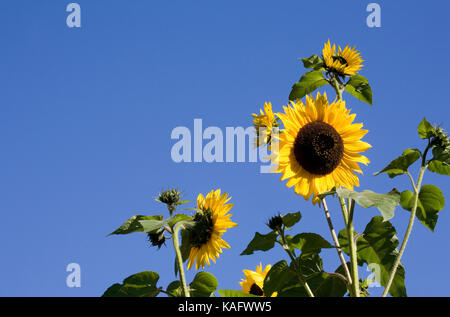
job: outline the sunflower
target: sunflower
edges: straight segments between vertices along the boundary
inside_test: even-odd
[[[348,45],[342,50],[339,45],[338,49],[336,53],[336,45],[331,46],[329,39],[325,45],[322,53],[326,68],[329,71],[334,72],[341,76],[349,76],[354,75],[361,69],[363,65],[361,64],[363,61],[358,51]]]
[[[247,270],[243,270],[245,278],[241,280],[240,284],[243,292],[254,295],[264,297],[265,295],[263,289],[264,280],[271,268],[271,265],[267,265],[263,271],[262,268],[262,262],[256,267],[256,271]],[[278,293],[274,292],[270,297],[276,297]]]
[[[256,132],[255,146],[258,147],[265,144],[270,144],[272,137],[273,128],[280,126],[275,115],[272,110],[272,106],[270,102],[266,102],[264,105],[264,111],[260,108],[260,115],[252,114],[254,118],[253,122]]]
[[[224,232],[229,228],[238,226],[230,220],[231,214],[227,214],[229,210],[233,207],[233,204],[226,204],[230,199],[227,193],[221,194],[221,189],[213,190],[204,197],[201,193],[197,198],[197,206],[198,210],[194,217],[194,225],[190,231],[189,243],[191,247],[188,259],[188,270],[196,262],[195,266],[196,270],[200,267],[204,268],[206,264],[210,265],[210,259],[215,263],[216,258],[222,253],[222,248],[231,248],[221,237]]]
[[[359,186],[359,180],[354,172],[363,173],[357,163],[369,164],[369,160],[364,156],[358,154],[372,148],[369,144],[360,140],[368,131],[362,129],[363,123],[353,123],[356,114],[350,115],[350,110],[346,109],[344,101],[336,101],[329,105],[325,92],[322,97],[318,92],[316,99],[311,96],[306,96],[305,104],[300,100],[291,103],[289,107],[283,106],[285,113],[278,114],[284,125],[284,129],[278,138],[278,142],[271,147],[272,154],[270,158],[275,167],[271,172],[282,173],[281,180],[288,180],[287,187],[294,187],[296,193],[308,200],[312,194],[314,204],[320,201],[317,195],[339,186],[352,190],[354,185]]]

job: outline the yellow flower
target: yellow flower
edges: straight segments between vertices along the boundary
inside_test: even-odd
[[[243,270],[245,278],[241,280],[240,284],[243,292],[261,297],[265,297],[263,290],[264,279],[270,270],[272,265],[267,265],[263,271],[262,268],[262,262],[256,267],[256,271],[247,270]],[[276,297],[278,293],[274,292],[270,297]]]
[[[272,106],[270,102],[266,102],[264,105],[264,111],[260,108],[260,115],[252,114],[254,118],[253,122],[256,132],[257,136],[255,140],[255,146],[258,147],[265,144],[270,144],[272,137],[273,128],[275,128],[279,126],[277,119],[274,114],[272,110]]]
[[[280,133],[278,142],[270,147],[273,153],[270,157],[272,163],[277,165],[271,172],[282,173],[281,180],[288,180],[287,187],[294,187],[295,192],[308,200],[312,194],[314,204],[321,200],[316,195],[328,191],[334,187],[344,187],[352,190],[354,185],[359,187],[359,180],[354,172],[363,173],[357,163],[369,164],[369,160],[364,156],[358,154],[369,149],[371,145],[360,140],[368,131],[362,129],[363,123],[353,123],[356,114],[350,115],[350,110],[346,109],[344,101],[336,101],[329,105],[325,92],[322,97],[319,92],[315,100],[312,96],[306,96],[305,104],[300,100],[291,103],[290,107],[284,107],[285,114],[278,114],[284,125],[284,130]]]
[[[334,72],[342,76],[349,76],[354,75],[361,69],[363,65],[361,64],[363,61],[358,51],[348,45],[342,50],[340,46],[336,52],[336,45],[331,46],[329,39],[328,41],[324,46],[323,52],[323,57],[325,64],[327,70]]]
[[[221,189],[213,190],[204,197],[202,194],[199,194],[197,200],[197,208],[200,210],[195,214],[194,219],[195,224],[191,230],[190,239],[189,241],[191,246],[188,261],[188,270],[192,267],[195,261],[195,266],[196,270],[200,267],[204,268],[206,264],[210,265],[210,258],[214,263],[222,252],[222,248],[231,248],[221,237],[227,229],[238,225],[230,220],[231,214],[227,214],[229,210],[233,207],[233,204],[226,204],[230,199],[227,193],[221,194]]]

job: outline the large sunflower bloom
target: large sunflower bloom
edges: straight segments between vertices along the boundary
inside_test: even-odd
[[[341,186],[351,190],[355,186],[359,186],[359,180],[354,172],[363,173],[357,163],[369,164],[369,160],[364,156],[358,154],[372,148],[369,144],[360,140],[368,131],[362,129],[363,123],[353,123],[356,114],[350,115],[350,110],[346,109],[344,101],[336,101],[329,105],[325,92],[322,97],[319,92],[315,100],[312,96],[307,96],[305,105],[299,100],[287,107],[283,107],[286,114],[278,114],[284,125],[284,129],[279,136],[279,142],[270,148],[274,152],[270,157],[272,163],[277,165],[271,172],[282,173],[281,180],[288,179],[287,187],[294,187],[295,192],[308,200],[313,194],[313,203],[317,203],[320,199],[316,196],[333,188]]]
[[[210,265],[210,259],[215,263],[216,259],[222,251],[222,248],[231,248],[221,237],[224,232],[229,228],[238,226],[230,220],[231,214],[227,214],[229,210],[234,206],[226,203],[230,200],[227,193],[221,194],[221,189],[213,190],[204,197],[201,193],[197,198],[197,208],[200,210],[195,214],[194,219],[195,224],[191,230],[190,241],[191,246],[188,261],[188,270],[192,267],[195,261],[195,266],[196,270],[200,267],[204,268],[206,264]]]
[[[262,262],[256,267],[256,271],[247,270],[243,270],[245,278],[241,280],[240,284],[243,292],[254,295],[258,296],[265,297],[263,290],[264,280],[271,268],[271,265],[267,265],[263,271],[262,266]],[[276,297],[278,293],[274,292],[270,297]]]
[[[253,118],[253,122],[256,132],[255,146],[258,147],[265,144],[270,144],[272,137],[273,128],[280,126],[275,115],[272,110],[272,105],[269,101],[264,104],[264,111],[260,108],[260,115],[252,114]]]
[[[342,50],[340,45],[336,51],[336,45],[331,46],[329,39],[328,41],[324,46],[323,53],[323,58],[327,70],[334,72],[342,76],[350,76],[354,75],[361,69],[363,65],[361,64],[363,61],[358,51],[348,45]]]

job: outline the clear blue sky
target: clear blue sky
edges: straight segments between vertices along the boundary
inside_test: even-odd
[[[204,126],[250,126],[252,114],[270,100],[279,112],[294,84],[304,71],[298,59],[319,53],[328,38],[337,43],[356,45],[365,61],[361,74],[368,78],[374,93],[374,106],[370,107],[346,94],[347,104],[370,132],[364,139],[374,147],[366,153],[372,163],[364,169],[360,188],[387,193],[391,188],[410,189],[406,177],[389,180],[387,176],[371,176],[408,147],[424,147],[415,130],[423,116],[450,129],[448,97],[449,1],[376,1],[382,6],[382,28],[366,27],[366,6],[370,1],[165,1],[78,1],[82,10],[82,28],[70,30],[66,25],[66,6],[70,1],[2,1],[0,13],[0,225],[0,296],[100,296],[109,285],[137,272],[150,269],[159,272],[163,287],[173,280],[173,248],[157,250],[149,247],[143,234],[105,237],[132,215],[166,213],[165,207],[153,200],[160,190],[174,185],[185,191],[185,199],[194,200],[198,194],[219,188],[232,194],[233,220],[240,225],[223,235],[231,246],[208,271],[216,275],[222,288],[238,289],[243,269],[254,269],[259,262],[272,264],[286,256],[279,250],[247,256],[239,256],[256,231],[265,232],[267,219],[276,213],[301,210],[304,219],[295,228],[297,232],[318,232],[331,241],[322,210],[307,203],[279,181],[279,175],[259,174],[259,163],[173,163],[170,154],[172,129],[178,126],[193,127],[193,118],[202,118]],[[446,205],[433,234],[417,221],[403,261],[406,267],[406,284],[410,296],[448,296],[450,255],[448,251],[450,211]],[[66,265],[72,262],[80,263],[82,288],[66,287]],[[377,209],[356,209],[356,229],[362,231],[370,218],[378,214]],[[446,195],[450,194],[448,179],[427,172],[424,183],[438,185]],[[398,207],[393,223],[401,236],[406,229],[409,213]],[[322,252],[327,270],[333,270],[339,265],[333,250]],[[331,204],[332,214],[339,216],[336,204]],[[337,227],[343,228],[339,217],[334,217]],[[194,272],[189,270],[187,279],[192,279]]]

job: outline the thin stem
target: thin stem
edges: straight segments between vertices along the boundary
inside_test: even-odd
[[[323,207],[328,225],[330,230],[333,241],[336,247],[337,252],[340,260],[345,271],[346,276],[349,283],[352,284],[352,280],[350,272],[348,268],[347,263],[344,257],[333,225],[325,199],[324,197],[322,200]]]
[[[292,252],[286,242],[284,234],[284,230],[283,229],[279,231],[282,241],[282,246],[285,251],[286,251],[295,267],[295,270],[299,280],[307,292],[310,298],[311,297],[315,297],[313,293],[305,279],[304,279],[300,265],[297,262],[294,255],[293,256]]]
[[[342,94],[345,87],[342,87],[344,86],[340,84],[336,78],[337,77],[333,77],[331,80],[330,84],[335,90],[338,100],[342,100]]]
[[[349,208],[350,206],[350,211],[348,214],[348,222],[346,223],[346,227],[349,245],[351,262],[352,284],[353,297],[360,297],[359,277],[358,273],[357,254],[357,248],[356,241],[354,237],[353,215],[354,207],[354,202],[352,199]],[[341,203],[341,208],[343,208],[343,213],[347,213],[346,207],[344,199],[340,198],[339,199]]]
[[[183,293],[185,297],[190,297],[189,291],[187,286],[186,281],[182,257],[179,244],[179,232],[185,223],[186,222],[180,221],[182,222],[177,223],[174,228],[173,231],[173,243],[176,255],[176,258],[180,275],[180,281],[182,285],[182,287]]]
[[[407,173],[407,174],[410,179],[412,186],[414,190],[415,193],[417,190],[414,180],[412,176],[408,170]]]
[[[386,297],[388,293],[394,278],[402,256],[406,247],[406,245],[410,236],[416,215],[417,208],[418,204],[418,199],[419,193],[425,170],[426,170],[427,166],[423,165],[420,170],[417,183],[415,187],[414,199],[413,206],[410,217],[408,226],[401,246],[398,254],[394,262],[394,264],[390,271],[388,281],[386,285],[385,289],[381,297]],[[422,161],[425,162],[425,159]]]

